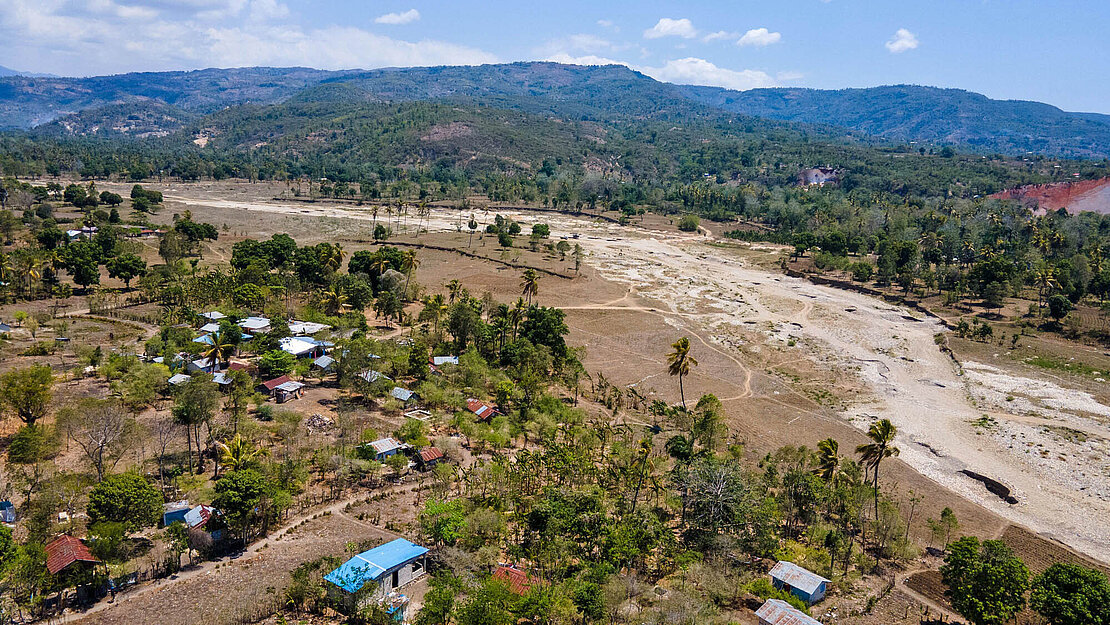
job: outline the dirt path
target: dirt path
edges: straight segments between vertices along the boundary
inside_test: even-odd
[[[739,390],[724,397],[730,410],[745,411],[749,401],[772,402],[820,419],[838,419],[864,431],[875,418],[889,418],[899,427],[900,458],[926,477],[1012,521],[1053,536],[1094,557],[1110,562],[1110,502],[1021,460],[1013,444],[984,435],[971,424],[986,412],[969,397],[969,381],[934,343],[934,336],[946,331],[937,319],[921,319],[907,310],[861,294],[817,285],[750,264],[742,254],[699,234],[674,234],[557,214],[501,210],[524,227],[541,222],[550,225],[553,237],[574,235],[588,253],[587,261],[606,279],[629,286],[624,298],[566,308],[588,314],[653,315],[675,329],[674,335],[696,337],[695,350],[710,350],[728,360],[731,371],[701,367],[687,381],[694,388],[708,376],[718,381],[717,390],[729,384]],[[777,396],[782,391],[764,392],[753,388],[752,364],[738,346],[751,350],[786,350],[867,390],[861,394],[839,398],[849,407],[841,412],[801,409]],[[185,204],[296,215],[371,220],[370,210],[317,204],[308,209],[274,202],[174,197]],[[983,484],[959,473],[966,468],[1006,484],[1021,503],[1011,506],[986,490]],[[653,361],[665,347],[628,344],[605,346],[605,350]],[[458,215],[435,209],[427,223],[428,230],[454,231]],[[761,333],[761,343],[748,343],[753,333]],[[636,352],[651,348],[654,355]]]
[[[177,623],[193,625],[198,622],[209,622],[197,617],[208,615],[212,622],[225,621],[236,615],[228,611],[234,609],[241,613],[265,598],[262,591],[268,587],[280,589],[288,582],[288,573],[299,564],[322,556],[342,554],[347,543],[371,537],[394,538],[396,534],[378,526],[354,518],[344,512],[347,505],[365,501],[366,492],[294,518],[272,532],[268,538],[257,541],[235,556],[201,564],[168,579],[145,584],[118,596],[114,602],[101,601],[85,611],[67,614],[54,623],[134,623],[153,622],[149,616],[156,611],[159,615],[157,622],[167,625]],[[401,493],[413,489],[413,484],[391,487],[390,492]]]

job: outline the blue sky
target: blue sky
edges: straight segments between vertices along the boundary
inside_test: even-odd
[[[148,0],[0,0],[0,64],[25,71],[86,75],[138,71],[262,65],[337,68],[483,63],[543,59],[590,63],[621,62],[662,80],[744,89],[763,86],[856,87],[903,83],[965,88],[997,98],[1041,100],[1069,110],[1110,112],[1110,1],[1094,0],[727,0],[684,2],[569,0],[557,2],[460,1]]]

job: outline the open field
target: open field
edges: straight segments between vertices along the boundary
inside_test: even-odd
[[[944,330],[938,322],[870,297],[785,277],[772,268],[780,254],[776,246],[718,243],[708,236],[677,233],[663,218],[653,217],[644,225],[623,226],[591,217],[472,207],[462,217],[457,209],[435,208],[423,225],[430,233],[417,236],[414,215],[407,218],[409,233],[398,232],[397,241],[467,247],[469,236],[461,222],[473,212],[483,228],[498,211],[529,227],[533,223],[549,223],[553,238],[573,234],[588,253],[587,268],[577,280],[545,275],[539,299],[568,309],[572,344],[586,345],[588,369],[601,371],[616,385],[636,384],[646,394],[677,401],[677,386],[664,375],[663,357],[669,344],[682,333],[696,336],[695,351],[702,364],[687,382],[689,397],[711,391],[725,402],[733,435],[760,452],[785,444],[813,445],[826,435],[841,438],[844,447],[853,447],[873,418],[890,417],[900,429],[901,459],[915,471],[900,469],[893,475],[906,490],[954,492],[967,502],[956,510],[965,532],[996,534],[1006,519],[1053,536],[1099,559],[1110,560],[1107,525],[1096,520],[1110,516],[1104,468],[1091,466],[1085,483],[1059,480],[1055,468],[1028,461],[1009,436],[986,436],[976,423],[986,412],[1009,428],[1036,428],[1046,425],[1007,405],[984,407],[984,395],[1003,393],[1003,381],[982,376],[987,370],[973,363],[964,370],[936,347],[933,337]],[[321,202],[283,202],[270,199],[280,191],[270,186],[236,183],[167,184],[167,212],[192,211],[197,217],[217,224],[225,234],[209,253],[222,261],[232,240],[287,231],[298,239],[341,241],[352,250],[370,246],[373,217],[369,206]],[[517,272],[507,263],[485,268],[481,260],[428,249],[416,279],[434,289],[452,276],[471,281],[501,297],[515,294]],[[1094,397],[1060,426],[1087,428],[1086,440],[1063,441],[1079,456],[1096,458],[1105,442],[1103,422],[1090,412],[1103,405]],[[1010,506],[962,471],[969,470],[1006,484],[1020,503]],[[517,248],[501,251],[494,260],[536,262],[538,254]],[[547,258],[540,267],[567,273],[569,263]],[[495,244],[488,236],[476,235],[472,246],[480,251]],[[936,514],[943,496],[923,516]],[[1058,392],[1077,397],[1066,385]],[[1005,382],[1027,386],[1025,379]],[[405,224],[394,216],[398,231]]]

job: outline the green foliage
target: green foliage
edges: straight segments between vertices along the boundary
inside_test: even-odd
[[[964,537],[950,545],[941,573],[946,589],[946,593],[956,611],[976,625],[1001,625],[1009,621],[1025,607],[1025,594],[1029,586],[1029,570],[1002,541],[988,540],[981,543],[976,537]]]
[[[40,462],[52,456],[57,452],[59,445],[56,434],[53,429],[45,425],[27,425],[22,427],[13,435],[8,448],[8,459],[10,463],[30,465]]]
[[[687,232],[696,232],[700,225],[700,221],[696,215],[685,215],[679,219],[677,226],[680,231]]]
[[[1110,625],[1110,583],[1102,572],[1079,565],[1061,562],[1054,564],[1033,579],[1029,605],[1052,625]]]
[[[291,354],[280,349],[276,349],[267,352],[262,355],[258,364],[259,372],[264,378],[269,379],[281,376],[289,373],[293,370],[296,363],[296,358]]]
[[[418,518],[423,534],[436,545],[444,544],[452,546],[460,536],[464,527],[465,514],[462,501],[458,500],[441,501],[437,500],[428,500]]]
[[[796,609],[806,614],[809,614],[809,606],[800,598],[793,594],[780,589],[775,588],[771,582],[765,577],[758,577],[744,586],[744,590],[758,597],[765,602],[768,599],[776,599],[787,602]]]
[[[130,532],[156,525],[161,517],[163,499],[161,493],[143,477],[133,471],[109,476],[93,488],[89,495],[87,510],[90,525],[106,522],[121,523]]]
[[[10,370],[0,375],[0,403],[27,425],[34,425],[37,420],[45,416],[52,395],[53,377],[51,367],[44,365],[35,365],[26,368]]]

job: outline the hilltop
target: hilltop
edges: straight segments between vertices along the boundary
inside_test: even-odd
[[[0,128],[29,129],[58,120],[72,134],[81,135],[116,126],[110,118],[130,108],[149,107],[152,100],[200,116],[238,105],[271,105],[298,98],[318,98],[324,85],[344,92],[348,102],[385,102],[442,101],[522,111],[531,114],[581,120],[668,120],[678,122],[763,118],[837,129],[837,134],[866,135],[890,142],[949,145],[968,151],[1101,158],[1110,157],[1110,116],[1067,112],[1043,103],[995,100],[967,91],[901,85],[832,91],[805,89],[760,89],[743,92],[711,87],[682,86],[661,82],[623,66],[578,66],[544,62],[524,62],[511,64],[328,71],[305,68],[248,68],[126,74],[85,78],[0,76]],[[180,129],[180,115],[170,115],[171,121],[159,129],[140,124],[143,134]],[[335,91],[324,98],[334,101]]]

